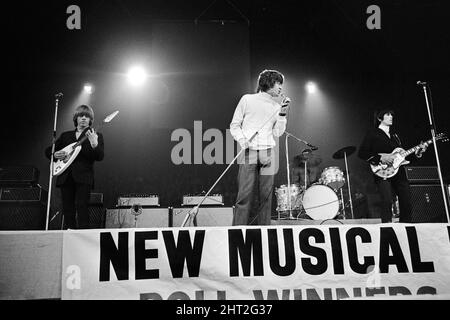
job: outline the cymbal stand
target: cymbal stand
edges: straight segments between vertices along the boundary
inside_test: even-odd
[[[290,180],[290,168],[289,163],[288,144],[288,139],[289,135],[286,135],[285,144],[286,165],[287,171],[287,191],[288,197],[287,195],[288,201],[289,219],[293,219],[292,213],[291,198],[291,190],[290,185],[291,187]]]
[[[353,208],[351,192],[349,172],[348,169],[347,158],[347,154],[344,150],[344,155],[346,170],[347,179],[348,187],[349,198],[351,214],[353,220],[354,219]]]
[[[309,160],[305,159],[305,167],[304,171],[305,169],[305,174],[304,185],[305,191],[307,188],[307,161]]]
[[[343,188],[340,188],[341,200],[342,209],[343,213],[343,218],[345,221],[346,217],[345,205],[343,193]]]

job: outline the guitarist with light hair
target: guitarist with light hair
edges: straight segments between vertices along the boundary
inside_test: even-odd
[[[71,155],[62,149],[70,144],[80,141],[86,136],[81,144],[81,150],[70,165],[64,172],[57,176],[56,183],[56,187],[60,188],[62,200],[62,210],[65,222],[65,228],[74,229],[85,229],[89,228],[89,217],[88,206],[90,198],[90,192],[94,185],[94,162],[103,160],[104,156],[104,142],[102,134],[93,130],[92,126],[94,119],[94,111],[90,106],[84,105],[80,105],[75,110],[73,116],[74,130],[63,132],[55,142],[55,151],[54,156],[55,160],[68,159]],[[45,150],[47,158],[51,158],[51,146]]]
[[[372,166],[382,165],[391,169],[395,161],[396,157],[392,152],[397,148],[402,148],[399,136],[391,130],[393,124],[394,114],[394,110],[385,109],[378,112],[376,116],[377,127],[372,129],[367,132],[360,146],[358,153],[358,157],[366,161]],[[404,167],[400,166],[394,175],[388,174],[384,177],[379,176],[382,174],[374,174],[375,183],[381,197],[381,217],[382,223],[387,223],[392,222],[392,207],[394,194],[398,196],[400,213],[399,221],[406,223],[411,222],[411,200],[410,187],[406,175],[406,171]],[[428,145],[421,143],[415,152],[416,157],[421,157]]]

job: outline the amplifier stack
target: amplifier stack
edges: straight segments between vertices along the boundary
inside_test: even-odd
[[[441,222],[447,222],[444,200],[442,193],[438,171],[438,167],[418,167],[408,166],[406,169],[406,175],[410,184],[411,192],[412,218],[412,223]],[[445,189],[447,200],[448,198],[448,185]]]
[[[39,170],[32,166],[0,166],[0,230],[45,230],[47,191],[42,188],[38,183],[39,175]]]

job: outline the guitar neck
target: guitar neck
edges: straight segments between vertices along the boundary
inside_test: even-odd
[[[421,144],[417,145],[416,146],[401,153],[402,156],[406,157],[415,152],[419,149],[420,149],[420,145]],[[430,139],[431,140],[429,140],[424,143],[428,145],[430,144],[434,141]]]
[[[82,145],[82,144],[87,138],[86,134],[84,134],[82,138],[74,145],[74,148],[78,146]],[[97,130],[99,129],[102,127],[103,123],[98,127],[97,128],[96,130],[95,128],[95,131],[99,131]],[[90,129],[92,128],[90,128],[85,131],[83,132],[85,132]]]

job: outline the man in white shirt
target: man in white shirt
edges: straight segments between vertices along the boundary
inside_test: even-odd
[[[233,137],[240,145],[245,150],[239,160],[238,187],[238,192],[233,219],[233,225],[270,225],[274,177],[276,172],[274,148],[276,144],[275,138],[280,136],[285,132],[287,122],[286,115],[289,100],[281,95],[284,77],[280,72],[273,70],[265,70],[258,76],[258,86],[255,94],[245,94],[239,101],[230,124],[230,131]],[[259,201],[259,205],[254,217],[251,217],[253,199],[255,186],[257,186]]]

